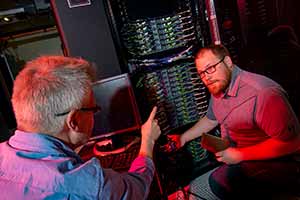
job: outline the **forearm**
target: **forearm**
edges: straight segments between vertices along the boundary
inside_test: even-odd
[[[153,161],[149,158],[144,156],[138,156],[132,163],[128,173],[123,173],[121,174],[113,170],[109,169],[103,169],[103,176],[104,180],[101,181],[101,191],[99,194],[99,199],[129,199],[127,200],[136,199],[145,199],[149,193],[152,180],[154,175],[155,169]]]
[[[139,153],[139,156],[144,156],[148,157],[152,159],[153,155],[153,149],[155,142],[154,140],[148,139],[147,140],[145,139],[143,140],[142,140]]]
[[[201,136],[203,133],[208,132],[214,128],[218,125],[218,122],[213,120],[208,119],[206,116],[201,119],[192,127],[183,134],[181,135],[182,139],[185,143],[194,139]]]
[[[283,141],[277,140],[272,138],[265,141],[256,145],[242,148],[239,148],[240,153],[241,151],[242,160],[260,160],[271,159],[290,154],[295,152],[299,150],[300,144],[300,138],[299,136],[289,141]]]
[[[136,184],[129,184],[128,183],[127,188],[133,188],[129,191],[133,191],[132,197],[127,199],[131,199],[134,197],[136,198],[140,196],[139,200],[140,199],[146,199],[146,198],[149,193],[152,180],[155,172],[155,168],[153,160],[148,157],[144,157],[138,156],[133,162],[129,170],[129,172],[131,172],[130,176],[130,182],[133,183],[133,182]]]

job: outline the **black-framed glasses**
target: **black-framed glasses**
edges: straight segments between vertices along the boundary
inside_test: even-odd
[[[89,112],[93,112],[94,114],[100,111],[101,109],[101,107],[97,105],[96,106],[87,108],[85,107],[78,109],[77,109],[78,111]],[[53,114],[56,116],[62,116],[67,114],[72,110],[67,111],[62,113]]]
[[[225,55],[221,60],[217,62],[217,63],[210,66],[203,71],[198,71],[199,75],[201,79],[205,77],[205,74],[211,74],[215,72],[216,70],[216,66],[222,62],[224,61],[225,57]]]

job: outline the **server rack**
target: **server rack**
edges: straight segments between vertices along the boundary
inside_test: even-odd
[[[197,2],[202,4],[197,6],[190,1],[169,1],[170,4],[165,5],[159,1],[152,1],[148,8],[141,7],[137,1],[130,1],[112,0],[106,2],[109,19],[119,49],[122,49],[122,56],[128,71],[131,75],[141,112],[142,118],[146,118],[145,114],[150,110],[153,105],[158,105],[158,117],[163,133],[167,133],[173,129],[177,128],[197,120],[204,114],[207,108],[207,94],[204,86],[198,76],[193,61],[193,54],[196,47],[203,46],[211,41],[208,29],[208,25],[204,16],[205,8],[203,2]],[[151,4],[157,4],[152,7]]]
[[[154,105],[158,106],[157,118],[163,135],[176,132],[181,132],[188,128],[205,115],[208,105],[209,95],[204,85],[198,76],[193,57],[196,50],[210,43],[215,39],[211,37],[209,22],[206,12],[207,7],[204,1],[192,1],[188,0],[166,1],[169,3],[158,1],[151,1],[151,4],[130,0],[125,1],[121,0],[107,0],[105,3],[108,17],[116,43],[118,49],[122,49],[122,59],[125,63],[122,65],[128,67],[122,71],[126,71],[130,74],[142,119],[146,120],[148,114]],[[202,163],[202,167],[209,167],[209,153],[200,146],[199,138],[188,144],[186,149],[178,151],[171,155],[159,149],[156,153],[155,159],[160,181],[164,192],[163,196],[165,197],[176,190],[180,187],[188,183],[191,174],[187,173],[197,164]],[[185,174],[185,176],[175,178],[174,174]]]

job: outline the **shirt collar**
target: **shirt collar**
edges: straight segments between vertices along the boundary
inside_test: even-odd
[[[70,148],[61,141],[58,139],[52,136],[40,133],[33,133],[16,130],[14,135],[8,141],[9,145],[21,151],[25,151],[34,156],[44,157],[48,156],[67,157],[72,157],[81,160],[79,156]]]
[[[240,76],[239,76],[242,70],[237,66],[235,65],[234,64],[232,72],[231,81],[229,87],[226,92],[224,96],[233,96],[231,97],[237,96],[238,91],[240,83]]]

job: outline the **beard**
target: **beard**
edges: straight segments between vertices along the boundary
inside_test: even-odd
[[[224,93],[228,87],[229,85],[229,81],[227,80],[215,80],[213,83],[208,85],[207,87],[210,93],[215,96],[218,96]]]
[[[224,79],[221,79],[211,80],[208,85],[206,85],[209,91],[213,96],[217,97],[224,93],[226,93],[225,92],[229,86],[231,79],[231,73],[228,69],[228,71],[226,71]]]

